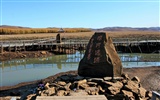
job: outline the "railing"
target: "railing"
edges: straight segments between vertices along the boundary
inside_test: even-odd
[[[157,98],[160,100],[160,93],[159,93],[155,91],[153,91],[152,94],[152,99],[150,100],[157,100]]]

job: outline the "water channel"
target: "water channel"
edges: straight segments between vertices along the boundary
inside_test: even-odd
[[[16,60],[12,60],[0,62],[0,86],[6,86],[13,85],[17,84],[21,82],[25,82],[37,80],[45,78],[49,76],[54,75],[60,72],[63,72],[71,70],[77,70],[79,62],[83,56],[84,54],[84,52],[78,52],[78,50],[75,54],[63,55],[55,55],[50,57],[40,58],[21,59]],[[119,55],[121,60],[124,68],[141,67],[156,66],[160,66],[160,54],[136,54],[122,53],[120,54]]]

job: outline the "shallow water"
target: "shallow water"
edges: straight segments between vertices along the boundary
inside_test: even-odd
[[[49,57],[41,58],[37,58],[23,59],[6,61],[0,62],[0,85],[3,86],[14,85],[21,82],[33,81],[34,80],[42,79],[60,72],[63,72],[71,70],[77,70],[79,62],[83,56],[84,54],[84,52],[76,52],[75,54],[65,55],[56,55]],[[122,62],[123,67],[127,68],[136,67],[158,66],[160,66],[160,55],[158,54],[129,54],[123,53],[125,54],[119,54],[120,58]]]

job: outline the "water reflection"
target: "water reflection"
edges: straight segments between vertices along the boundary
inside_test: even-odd
[[[71,70],[77,70],[79,62],[84,55],[84,52],[76,52],[76,54],[64,55],[56,55],[51,57],[41,58],[23,59],[6,61],[0,62],[0,71],[1,69],[0,76],[1,74],[0,80],[2,80],[1,85],[1,86],[8,85],[14,85],[20,82],[33,81],[33,80],[42,79],[60,72],[63,72]],[[123,65],[123,67],[135,67],[154,66],[160,66],[160,58],[159,54],[119,54],[121,60]]]

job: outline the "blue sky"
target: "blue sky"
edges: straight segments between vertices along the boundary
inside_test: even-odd
[[[1,15],[1,25],[11,25],[29,27],[37,28],[54,27],[76,27],[93,28],[114,27],[112,26],[131,27],[155,27],[160,26],[160,19],[159,21],[160,13],[160,0],[1,0],[1,9],[0,7]]]

